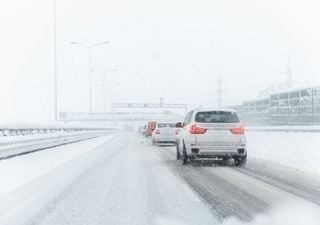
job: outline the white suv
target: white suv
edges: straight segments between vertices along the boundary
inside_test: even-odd
[[[241,166],[246,163],[247,157],[246,140],[244,128],[238,117],[237,113],[231,109],[196,109],[189,112],[182,124],[178,123],[176,127],[181,127],[177,143],[177,159],[181,159],[184,165],[189,161],[205,159],[225,160],[233,158],[236,166]]]

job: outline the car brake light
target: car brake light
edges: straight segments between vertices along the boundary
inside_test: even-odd
[[[198,127],[195,125],[191,125],[189,131],[191,134],[204,134],[207,130],[206,128],[202,128]]]
[[[230,129],[231,133],[234,134],[245,134],[245,130],[243,125],[240,125],[240,127],[238,127]]]
[[[158,128],[155,132],[155,134],[160,134],[160,130]]]

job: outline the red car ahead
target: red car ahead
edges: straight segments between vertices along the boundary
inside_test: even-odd
[[[157,122],[151,121],[149,121],[146,128],[145,135],[146,136],[151,136],[153,131],[155,128],[157,124]]]

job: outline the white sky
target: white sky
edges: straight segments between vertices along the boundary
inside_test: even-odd
[[[212,106],[216,103],[217,98],[215,90],[220,69],[224,89],[223,98],[225,104],[233,104],[255,98],[263,88],[275,83],[285,82],[286,76],[288,53],[291,59],[293,78],[299,84],[320,85],[320,32],[318,28],[320,23],[320,2],[316,0],[219,0],[199,0],[195,1],[181,0],[58,0],[58,53],[60,110],[79,111],[88,111],[89,90],[88,59],[86,50],[78,46],[70,45],[70,41],[89,43],[109,40],[111,44],[95,48],[93,56],[93,68],[99,70],[118,69],[117,73],[111,73],[111,80],[119,80],[123,85],[116,90],[121,94],[116,96],[119,101],[156,102],[162,96],[166,102],[179,102]],[[0,121],[49,120],[53,119],[53,20],[53,0],[11,0],[0,2],[0,82]],[[94,94],[94,111],[102,111],[101,88],[98,84],[99,75],[95,73]]]

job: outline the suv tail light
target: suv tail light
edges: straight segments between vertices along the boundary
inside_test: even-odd
[[[241,123],[240,127],[238,127],[230,129],[231,133],[234,134],[245,134],[245,130],[243,125]]]
[[[189,131],[191,134],[204,134],[207,130],[206,128],[202,128],[198,127],[195,125],[191,125]]]
[[[160,130],[158,128],[155,132],[155,134],[160,134]]]

